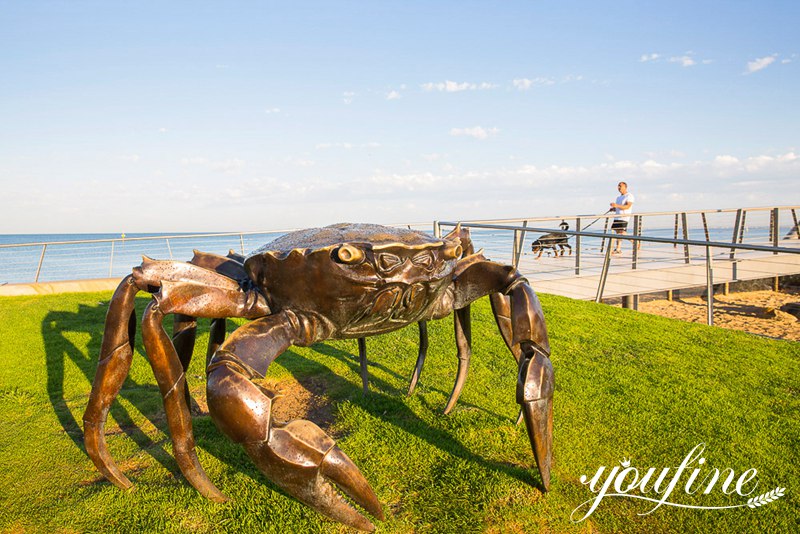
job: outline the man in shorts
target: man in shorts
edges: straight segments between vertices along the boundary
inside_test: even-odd
[[[618,186],[618,190],[620,194],[617,198],[615,202],[610,203],[610,207],[614,210],[615,216],[611,228],[616,234],[624,235],[628,226],[629,216],[632,211],[632,206],[635,200],[634,195],[628,191],[628,187],[626,182],[619,182]],[[621,239],[616,239],[614,245],[614,249],[611,254],[621,254]]]

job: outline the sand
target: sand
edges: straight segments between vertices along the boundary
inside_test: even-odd
[[[800,341],[800,319],[779,309],[786,304],[800,302],[800,288],[793,287],[778,292],[765,290],[731,293],[727,295],[717,294],[714,299],[714,326],[743,331],[773,338]],[[697,296],[682,298],[677,298],[672,301],[664,300],[654,300],[646,302],[640,302],[638,311],[693,322],[707,323],[707,306],[705,298]]]

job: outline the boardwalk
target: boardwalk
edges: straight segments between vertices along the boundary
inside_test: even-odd
[[[663,246],[643,244],[639,251],[635,269],[630,245],[623,246],[623,255],[613,256],[603,293],[604,298],[705,286],[707,282],[705,251],[697,247],[690,247],[690,263],[686,263],[682,247]],[[575,275],[574,258],[569,256],[545,257],[535,261],[533,254],[525,254],[520,261],[518,269],[533,282],[537,291],[565,296],[583,300],[595,299],[600,278],[604,256],[596,249],[585,252],[584,266],[580,275]],[[730,250],[715,250],[712,256],[713,280],[714,284],[796,274],[800,274],[800,254],[775,254],[767,252],[738,251],[732,260]],[[781,247],[794,248],[800,252],[800,241],[781,241]]]
[[[470,228],[476,248],[485,248],[486,256],[496,261],[514,264],[534,285],[537,291],[585,300],[595,300],[602,285],[602,298],[609,298],[707,286],[710,281],[715,284],[800,274],[800,229],[798,225],[797,206],[685,212],[657,212],[634,215],[631,220],[632,239],[640,239],[635,252],[632,240],[623,240],[623,254],[607,256],[608,220],[614,215],[553,217],[491,221],[461,221],[462,225]],[[538,258],[530,250],[531,242],[566,222],[573,231],[566,231],[573,255],[556,256],[551,252]],[[439,232],[446,232],[456,222],[440,222]],[[608,270],[603,284],[603,273],[606,259]]]

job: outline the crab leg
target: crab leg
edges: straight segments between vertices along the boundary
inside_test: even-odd
[[[108,480],[121,489],[127,489],[133,485],[121,471],[108,452],[104,434],[104,427],[111,405],[119,392],[131,366],[135,331],[134,302],[138,289],[132,282],[130,274],[122,280],[109,303],[99,361],[87,407],[83,417],[84,427],[84,443],[88,454],[97,468]]]
[[[428,348],[428,343],[427,326],[426,321],[418,321],[420,343],[418,357],[411,378],[407,395],[411,396],[421,375]],[[459,238],[462,250],[461,259],[474,255],[474,247],[471,240],[469,228],[462,228],[459,223],[445,238],[448,239]],[[450,397],[454,405],[458,398],[465,379],[469,364],[469,355],[466,355],[466,361],[459,356],[459,368],[455,385]],[[463,340],[458,341],[461,330],[461,326],[456,325],[456,337],[460,356],[462,353]],[[466,342],[468,352],[470,351],[469,347],[470,341]],[[452,407],[446,408],[444,413],[448,413]],[[469,322],[469,315],[467,311],[467,329]]]
[[[407,395],[410,396],[413,392],[419,379],[427,352],[428,346],[427,324],[426,321],[418,321],[419,335],[419,348],[418,357],[411,378]],[[358,338],[358,342],[360,369],[360,373],[362,380],[362,385],[364,394],[368,394],[368,364],[366,346],[366,338]]]
[[[188,369],[195,344],[197,324],[195,317],[182,314],[174,314],[174,321],[172,342],[183,366],[184,372]],[[246,280],[247,275],[239,260],[240,256],[232,257],[231,253],[226,257],[194,250],[194,256],[188,263],[214,271],[233,280]],[[225,337],[225,318],[218,318],[211,321],[209,339],[206,360],[206,365]],[[190,399],[187,389],[187,403]]]
[[[369,392],[368,383],[368,368],[366,345],[366,341],[364,337],[360,337],[357,341],[358,341],[359,358],[360,366],[360,373],[362,381],[363,394],[365,395]]]
[[[195,318],[187,315],[179,314],[174,314],[172,342],[184,372],[188,370],[193,353],[196,338],[197,322]],[[185,394],[187,405],[191,405],[191,397],[187,386],[185,389]]]
[[[212,357],[216,352],[224,341],[226,333],[226,318],[216,318],[211,320],[209,334],[209,342],[206,357],[206,366],[209,364]]]
[[[455,405],[460,395],[466,380],[471,354],[471,336],[470,305],[464,307],[456,310],[454,315],[455,338],[457,347],[458,367],[456,378],[453,389],[443,412],[445,414],[449,414]]]
[[[533,290],[528,283],[514,268],[485,260],[475,256],[462,259],[457,269],[453,307],[458,309],[483,295],[490,295],[499,291],[505,295],[492,298],[493,308],[502,336],[512,352],[519,361],[516,398],[521,407],[536,463],[540,473],[544,489],[549,489],[552,454],[552,431],[554,378],[552,366],[549,359],[550,348],[541,306]]]
[[[182,472],[188,481],[206,497],[217,502],[228,500],[209,479],[199,462],[195,448],[190,411],[184,393],[187,389],[184,370],[177,353],[162,325],[164,314],[159,308],[157,301],[152,300],[145,310],[142,322],[142,335],[145,348],[162,396],[176,460]]]
[[[242,291],[238,283],[225,276],[191,264],[171,261],[159,262],[145,258],[142,265],[120,283],[109,305],[98,367],[84,418],[85,446],[88,454],[100,472],[115,485],[123,489],[130,487],[131,483],[123,474],[108,453],[103,430],[108,413],[129,371],[132,359],[135,322],[133,315],[135,296],[139,290],[157,291],[156,298],[161,314],[174,313],[186,316],[178,323],[184,323],[195,317],[262,317],[271,312],[262,295],[252,291]],[[159,384],[169,383],[169,400],[166,404],[168,420],[171,427],[178,428],[178,435],[188,434],[191,440],[191,421],[186,415],[188,411],[185,382],[181,383],[183,365],[168,336],[150,307],[148,311],[147,332],[142,334],[147,347],[155,351],[155,371]],[[211,497],[225,498],[216,488],[208,489],[201,467],[197,476],[196,456],[184,440],[175,445],[176,456],[189,481],[197,480],[201,490]]]
[[[490,296],[490,301],[494,317],[503,338],[518,365],[519,365],[520,359],[522,352],[520,346],[512,344],[511,303],[510,297],[506,296],[501,293],[492,293]],[[523,421],[523,410],[520,408],[515,424],[518,425]]]
[[[226,340],[213,358],[208,368],[207,395],[210,414],[218,428],[235,442],[240,443],[259,469],[280,488],[324,515],[351,527],[372,532],[375,526],[339,494],[337,488],[374,517],[384,520],[383,512],[375,494],[357,467],[316,424],[306,420],[296,420],[286,423],[274,421],[271,415],[272,406],[278,395],[252,382],[252,378],[263,376],[272,361],[292,345],[308,345],[315,339],[316,329],[314,324],[290,312],[282,312],[252,322],[239,328]]]
[[[526,281],[516,285],[511,292],[513,335],[512,344],[520,344],[522,355],[520,361],[516,394],[517,401],[521,406],[536,463],[541,476],[545,491],[549,490],[550,480],[550,467],[552,463],[553,413],[553,395],[555,386],[553,368],[549,358],[549,347],[542,310],[537,297]]]
[[[427,321],[418,321],[419,335],[419,351],[417,360],[411,378],[407,395],[410,396],[413,392],[420,377],[427,353],[428,345]]]

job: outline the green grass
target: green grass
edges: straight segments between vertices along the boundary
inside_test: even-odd
[[[474,360],[459,405],[449,417],[440,415],[451,387],[456,365],[451,319],[430,323],[430,353],[416,394],[408,399],[404,394],[416,355],[416,328],[368,339],[371,393],[362,397],[355,341],[322,343],[310,349],[292,348],[272,365],[269,377],[322,387],[332,400],[333,433],[373,486],[387,513],[387,522],[377,522],[379,532],[798,532],[800,516],[800,345],[546,295],[541,297],[549,328],[556,374],[554,467],[551,493],[541,495],[524,426],[515,426],[515,365],[499,337],[486,299],[473,306]],[[100,478],[83,449],[81,422],[99,350],[108,293],[0,298],[0,532],[344,532],[348,531],[283,494],[254,468],[241,448],[229,442],[205,415],[193,418],[200,460],[217,486],[233,499],[223,505],[204,500],[182,477],[172,456],[159,393],[139,341],[131,373],[111,411],[107,432],[110,451],[136,487],[123,493]],[[592,516],[579,524],[570,522],[571,510],[594,495],[578,479],[630,456],[638,467],[675,467],[694,445],[703,442],[710,466],[758,470],[758,494],[786,486],[786,496],[764,507],[706,511],[663,507],[646,516],[636,515],[650,508],[642,501],[606,498]],[[207,325],[203,323],[189,377],[194,396],[204,397],[203,366]],[[742,503],[743,498],[716,493],[683,501],[716,506]],[[140,312],[148,300],[136,300]]]

